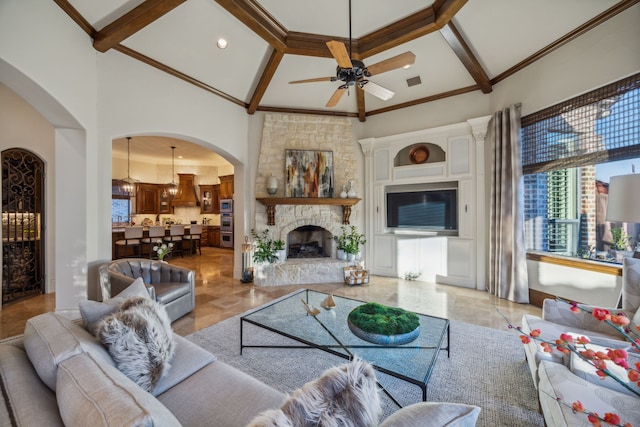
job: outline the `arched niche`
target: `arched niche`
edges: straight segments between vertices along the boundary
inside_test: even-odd
[[[394,159],[394,166],[401,166],[442,162],[446,161],[446,154],[440,146],[429,142],[420,142],[407,146],[398,152]]]

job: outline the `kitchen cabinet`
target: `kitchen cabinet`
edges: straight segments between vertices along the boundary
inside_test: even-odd
[[[170,214],[172,210],[170,194],[169,193],[169,185],[158,184],[157,187],[159,203],[158,212],[160,214]]]
[[[213,247],[219,247],[220,245],[220,227],[218,226],[208,226],[207,229],[207,235],[208,233],[207,240],[208,246]]]
[[[213,212],[215,214],[220,214],[220,206],[219,202],[220,198],[220,184],[215,184],[217,185],[213,185],[212,193],[213,201],[212,200]]]
[[[220,184],[220,193],[219,195],[220,199],[232,199],[234,191],[234,175],[227,175],[225,176],[219,176]]]
[[[156,184],[142,183],[139,185],[136,200],[137,214],[141,215],[148,214],[157,214],[158,210],[159,203],[158,194],[158,188]]]

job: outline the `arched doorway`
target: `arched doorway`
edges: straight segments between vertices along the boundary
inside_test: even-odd
[[[2,151],[1,159],[2,171],[2,236],[3,245],[2,252],[3,265],[2,278],[2,304],[33,294],[44,292],[44,256],[45,252],[43,226],[44,222],[44,161],[28,150],[13,148]]]

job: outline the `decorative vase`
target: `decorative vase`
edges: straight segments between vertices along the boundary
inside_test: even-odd
[[[274,195],[277,193],[278,187],[278,182],[276,178],[271,174],[271,176],[267,179],[267,183],[266,188],[269,195]]]
[[[347,253],[347,261],[354,261],[355,259],[355,254],[351,253]]]
[[[417,339],[420,334],[420,328],[418,327],[413,331],[403,334],[389,335],[377,334],[364,331],[356,326],[350,321],[348,319],[348,326],[352,333],[365,341],[384,346],[395,345],[401,345],[409,343]]]
[[[342,192],[340,194],[340,198],[347,198],[348,194],[346,190],[346,186],[344,183],[342,187]]]
[[[284,262],[286,259],[286,250],[276,250],[276,255],[278,259],[278,262]]]
[[[353,181],[351,179],[349,182],[349,190],[347,194],[348,198],[355,198],[356,196],[356,191],[353,185]]]
[[[338,249],[337,252],[336,257],[337,255],[337,259],[341,260],[345,260],[347,257],[346,253],[342,249]]]

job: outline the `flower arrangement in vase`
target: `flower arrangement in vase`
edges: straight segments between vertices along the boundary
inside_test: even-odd
[[[162,242],[163,241],[157,240],[156,245],[152,248],[155,253],[160,261],[163,261],[165,257],[166,256],[171,253],[174,244],[171,242],[167,244]]]

